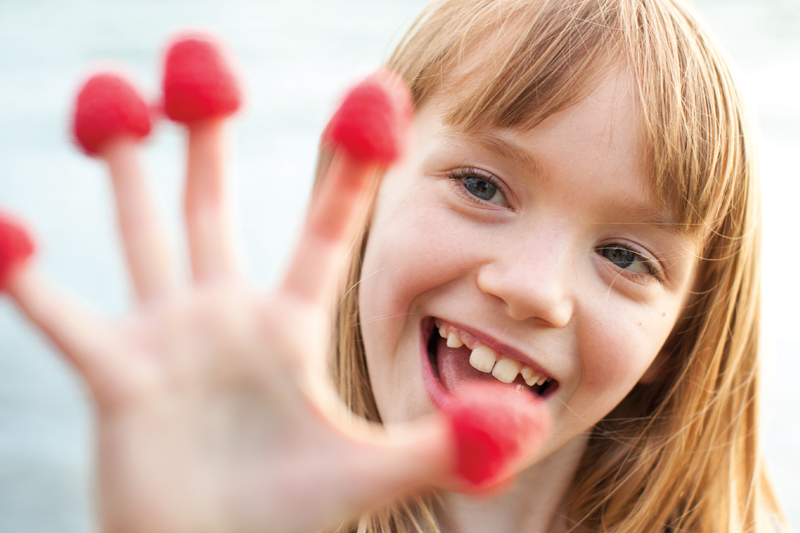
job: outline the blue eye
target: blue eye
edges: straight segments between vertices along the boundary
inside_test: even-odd
[[[620,269],[639,275],[648,275],[659,278],[656,268],[649,259],[638,253],[624,246],[618,245],[609,245],[597,249],[597,253],[608,260]]]
[[[509,206],[505,196],[497,182],[498,180],[491,174],[485,171],[474,168],[460,168],[448,173],[448,177],[459,183],[459,186],[469,194],[469,198],[479,201],[492,203],[504,206]]]
[[[470,193],[479,198],[486,201],[491,201],[497,193],[498,189],[494,184],[480,178],[471,177],[463,180],[464,186]]]

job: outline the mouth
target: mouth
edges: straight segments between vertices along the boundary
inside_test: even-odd
[[[423,367],[427,389],[434,402],[440,406],[447,401],[451,395],[468,382],[477,381],[484,381],[500,388],[513,389],[521,393],[529,393],[540,399],[546,399],[558,389],[559,383],[539,367],[513,355],[510,350],[504,350],[495,343],[476,334],[434,317],[427,317],[422,321]]]

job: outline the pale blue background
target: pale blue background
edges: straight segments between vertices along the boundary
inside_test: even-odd
[[[384,60],[397,36],[424,4],[422,0],[137,0],[0,0],[0,205],[25,216],[36,228],[43,246],[39,261],[49,276],[102,312],[124,314],[130,295],[116,237],[109,185],[97,163],[81,156],[68,141],[67,124],[70,103],[81,75],[96,61],[112,58],[126,63],[150,95],[156,92],[161,47],[169,34],[188,27],[208,28],[223,36],[240,56],[248,75],[249,98],[246,111],[236,123],[234,143],[237,220],[252,277],[265,286],[277,280],[296,235],[310,186],[317,136],[343,88]],[[800,374],[800,284],[794,270],[799,267],[800,127],[800,0],[702,0],[699,6],[733,58],[757,118],[763,167],[766,229],[764,253],[766,364],[764,421],[769,467],[783,502],[795,524],[800,523],[800,390],[796,383]],[[79,380],[4,299],[0,303],[0,533],[91,532],[92,419],[90,402]],[[162,210],[170,215],[174,239],[180,238],[181,139],[172,125],[161,124],[146,157]]]

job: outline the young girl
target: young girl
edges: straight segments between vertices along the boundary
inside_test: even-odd
[[[123,236],[140,305],[123,324],[98,319],[58,294],[30,267],[17,269],[7,283],[12,296],[82,372],[98,403],[98,506],[104,530],[161,532],[232,531],[310,532],[324,528],[369,532],[776,531],[779,513],[762,468],[758,431],[759,213],[752,149],[739,96],[715,47],[687,9],[673,0],[445,0],[435,2],[412,28],[387,65],[409,83],[414,101],[413,140],[406,156],[383,176],[355,242],[320,229],[358,219],[359,193],[330,181],[337,160],[323,147],[318,197],[284,283],[270,296],[256,295],[241,280],[225,227],[220,121],[190,127],[186,205],[193,284],[175,282],[172,262],[150,210],[131,140],[121,139],[104,152],[117,186],[134,192],[118,196]],[[543,398],[552,428],[509,486],[478,498],[455,491],[449,433],[435,406],[473,380],[513,387]],[[330,297],[339,283],[332,349],[327,351]],[[335,387],[349,412],[329,393],[324,362],[330,352]],[[349,270],[341,283],[340,260],[349,249]]]

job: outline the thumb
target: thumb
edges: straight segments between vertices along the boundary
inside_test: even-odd
[[[375,502],[404,496],[424,490],[433,485],[441,485],[442,480],[451,478],[456,466],[456,457],[452,429],[446,417],[439,412],[424,419],[405,424],[392,424],[382,427],[372,427],[369,437],[361,433],[361,456],[358,460],[358,467],[365,486],[364,503],[370,501]]]
[[[377,446],[375,461],[363,461],[362,466],[399,494],[412,492],[430,486],[462,492],[481,493],[495,493],[511,486],[516,476],[536,454],[547,436],[550,425],[549,416],[542,402],[528,393],[486,384],[468,384],[441,407],[441,411],[423,420],[408,424],[387,426],[384,441]]]
[[[449,422],[454,450],[454,472],[457,483],[456,490],[467,492],[496,492],[510,486],[521,469],[533,458],[548,434],[550,423],[548,413],[540,400],[527,392],[487,383],[471,383],[463,387],[442,406],[442,412]]]

